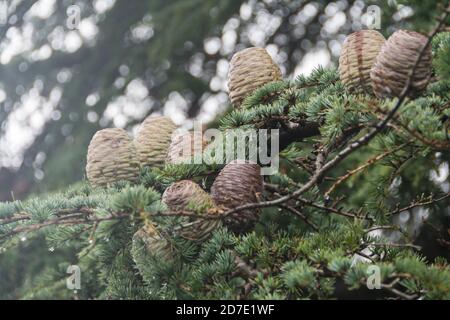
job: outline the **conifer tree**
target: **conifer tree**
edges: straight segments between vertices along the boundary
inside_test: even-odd
[[[450,244],[448,207],[450,195],[444,175],[450,159],[449,121],[450,61],[449,3],[445,3],[417,16],[417,28],[432,16],[434,23],[421,29],[428,32],[415,54],[410,53],[410,68],[399,70],[400,92],[394,92],[383,78],[389,94],[373,92],[365,86],[349,87],[337,68],[317,68],[308,76],[300,76],[293,80],[281,80],[275,67],[275,77],[250,92],[216,122],[221,132],[238,129],[278,129],[280,133],[280,171],[259,181],[252,172],[253,163],[241,171],[231,166],[240,164],[209,161],[193,164],[167,163],[163,166],[142,165],[139,173],[133,172],[133,179],[109,182],[106,186],[86,179],[46,195],[38,194],[27,199],[0,203],[0,258],[7,259],[10,250],[25,243],[48,248],[52,263],[34,274],[30,265],[25,272],[31,275],[15,295],[20,299],[330,299],[341,298],[450,299]],[[98,152],[95,175],[118,166],[128,174],[130,165],[125,149],[138,153],[130,140],[124,145],[112,138],[106,142],[95,142],[102,147],[119,145],[116,153]],[[81,288],[75,291],[67,289],[68,266],[77,266],[81,271]],[[425,89],[417,85],[423,79],[416,74],[421,70],[429,82]],[[433,62],[428,67],[421,64],[427,60],[427,49]],[[202,158],[214,157],[206,146]],[[385,72],[386,66],[377,59],[378,67]],[[239,197],[231,193],[238,189]]]

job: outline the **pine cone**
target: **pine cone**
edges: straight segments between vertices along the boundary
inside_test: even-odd
[[[191,211],[200,214],[213,214],[217,212],[209,209],[215,208],[214,202],[210,196],[197,184],[188,180],[183,180],[174,183],[166,189],[162,197],[162,201],[167,205],[170,210],[175,211]],[[180,226],[179,235],[184,238],[190,240],[197,240],[204,241],[215,229],[221,225],[221,221],[218,219],[201,219],[192,218],[186,219],[186,223]]]
[[[160,235],[156,229],[151,225],[145,225],[134,234],[132,240],[133,252],[141,246],[145,246],[146,251],[150,254],[157,259],[161,259],[164,261],[173,261],[173,249],[170,243]]]
[[[117,128],[110,128],[98,131],[92,139],[88,148],[86,172],[88,180],[94,185],[98,186],[102,186],[123,180],[134,182],[138,181],[140,166],[137,155],[137,151],[128,134],[125,130]]]
[[[385,39],[382,34],[374,30],[362,30],[353,33],[347,37],[343,45],[339,61],[339,70],[341,82],[345,85],[350,92],[364,91],[365,92],[372,92],[370,73],[372,67],[385,41]]]
[[[171,164],[184,163],[192,163],[192,159],[197,156],[202,156],[203,149],[206,145],[206,141],[203,138],[203,134],[200,132],[196,133],[192,132],[185,132],[175,135],[173,138],[168,151],[166,162]]]
[[[258,88],[270,82],[281,80],[281,71],[264,48],[251,47],[238,52],[232,57],[230,64],[230,69],[228,77],[228,84],[230,100],[233,105],[239,106],[246,97],[252,93]]]
[[[172,138],[172,135],[176,129],[176,125],[168,118],[163,116],[157,117],[147,117],[143,123],[142,123],[138,133],[135,138],[135,143],[142,166],[159,167],[163,166],[166,158],[168,149]]]
[[[240,160],[235,160],[226,165],[219,174],[213,184],[211,190],[212,197],[216,204],[229,209],[235,208],[245,204],[254,203],[258,201],[257,197],[263,190],[263,180],[260,171],[261,169],[259,165]],[[233,231],[238,233],[247,231],[252,228],[259,217],[260,210],[256,209],[238,211],[225,218],[225,224]]]
[[[421,50],[427,41],[427,37],[417,32],[406,30],[400,30],[392,34],[383,46],[375,62],[371,72],[372,85],[375,93],[379,98],[386,97],[399,97],[407,82],[409,72],[413,67],[419,55]],[[431,49],[429,46],[425,51],[413,75],[410,90],[408,94],[410,97],[414,97],[421,93],[426,88],[431,76],[432,54]]]

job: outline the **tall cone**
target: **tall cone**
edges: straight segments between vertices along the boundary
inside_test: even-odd
[[[409,75],[409,71],[413,68],[415,63],[419,56],[420,52],[429,39],[426,36],[416,32],[407,30],[399,30],[392,34],[383,46],[379,54],[371,71],[372,86],[375,93],[379,98],[388,97],[399,97],[401,94],[407,82]],[[432,56],[431,47],[427,47],[418,64],[412,77],[411,86],[408,95],[411,97],[415,97],[425,90],[431,77],[432,63]]]
[[[372,92],[372,85],[370,76],[370,72],[375,61],[385,41],[384,36],[377,31],[373,30],[362,30],[353,33],[348,36],[344,42],[339,60],[339,66],[340,80],[350,92]]]
[[[169,118],[162,116],[156,117],[149,117],[142,123],[138,132],[135,138],[135,143],[139,156],[140,161],[142,166],[159,167],[164,166],[165,161],[170,144],[172,139],[172,135],[176,129],[176,126]]]
[[[264,48],[251,47],[238,52],[233,56],[230,62],[230,68],[228,78],[228,82],[229,96],[232,104],[236,106],[240,106],[243,100],[257,89],[270,82],[281,80],[281,70]]]
[[[117,128],[109,128],[98,131],[92,139],[88,148],[86,171],[88,180],[95,186],[103,186],[123,180],[134,182],[138,180],[140,164],[137,155],[137,151],[128,134],[125,130]]]

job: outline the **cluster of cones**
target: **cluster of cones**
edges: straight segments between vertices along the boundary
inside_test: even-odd
[[[352,92],[360,92],[373,93],[379,98],[399,97],[408,81],[409,76],[428,40],[425,35],[409,30],[397,30],[386,41],[383,35],[374,30],[361,30],[348,36],[344,43],[339,61],[339,69],[341,82]],[[413,98],[425,90],[431,77],[432,63],[432,55],[430,45],[424,51],[412,76],[408,95]]]
[[[161,167],[168,163],[176,163],[183,159],[183,149],[191,149],[190,155],[195,155],[206,146],[202,137],[197,137],[191,132],[176,135],[176,126],[168,117],[149,117],[142,124],[133,141],[123,129],[103,129],[95,134],[89,146],[86,167],[87,177],[93,185],[104,186],[122,180],[134,182],[138,180],[140,170],[143,166]],[[344,43],[339,61],[339,69],[341,81],[349,91],[373,93],[378,97],[395,97],[400,95],[408,79],[409,75],[427,41],[427,37],[417,32],[402,30],[395,32],[387,41],[379,32],[372,30],[363,30],[351,34]],[[209,193],[193,181],[185,180],[176,182],[164,191],[162,199],[171,212],[195,212],[200,214],[213,215],[223,213],[225,209],[231,209],[250,203],[257,202],[258,196],[264,190],[259,164],[236,160],[227,164],[219,174],[213,184]],[[279,66],[275,63],[265,49],[252,47],[238,52],[231,58],[228,82],[230,100],[234,107],[239,108],[246,97],[265,84],[281,80],[282,76]],[[258,219],[259,211],[254,209],[237,211],[218,219],[191,218],[188,224],[180,228],[179,235],[190,240],[204,240],[214,229],[223,224],[234,232],[246,232]],[[410,96],[416,95],[425,89],[430,79],[432,58],[429,46],[423,53],[412,77]],[[154,225],[150,223],[136,233],[134,241],[143,241],[150,250],[160,251],[167,247],[166,241],[162,239]]]
[[[200,153],[206,144],[202,137],[191,132],[176,134],[177,127],[168,117],[148,117],[141,125],[136,136],[132,140],[125,130],[114,128],[103,129],[97,132],[92,139],[88,149],[86,172],[88,179],[93,186],[106,186],[121,180],[137,182],[141,167],[162,167],[166,164],[182,163],[184,151],[190,148],[191,156]],[[164,193],[162,199],[171,212],[193,212],[212,215],[222,213],[227,209],[232,209],[250,203],[256,202],[263,189],[263,181],[259,164],[243,160],[234,160],[226,165],[214,181],[209,194],[193,181],[184,180],[173,183]],[[231,59],[228,83],[230,100],[235,107],[239,107],[245,98],[263,85],[281,79],[281,71],[264,48],[249,48],[236,53]],[[181,227],[178,235],[191,240],[203,240],[218,226],[224,224],[230,229],[236,232],[243,232],[251,228],[258,219],[259,210],[241,210],[225,216],[221,219],[190,219],[189,223]],[[139,238],[146,237],[145,245],[154,244],[159,248],[162,240],[153,224],[148,224],[134,236]]]
[[[236,233],[246,232],[252,228],[259,218],[259,210],[243,210],[234,212],[230,210],[231,214],[225,215],[227,208],[235,208],[245,204],[257,202],[263,190],[263,181],[258,164],[235,160],[226,165],[216,178],[211,188],[211,194],[207,193],[202,187],[193,181],[187,180],[182,180],[174,183],[167,188],[163,194],[162,200],[169,209],[168,213],[175,213],[181,216],[185,213],[189,214],[182,223],[175,230],[176,236],[192,241],[204,241],[219,227],[224,225],[230,230]],[[167,259],[173,259],[173,247],[170,240],[160,234],[158,227],[151,221],[146,221],[145,225],[133,236],[133,246],[144,245],[147,251],[154,255]]]

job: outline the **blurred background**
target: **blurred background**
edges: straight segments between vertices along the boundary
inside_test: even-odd
[[[96,130],[106,127],[125,127],[132,133],[140,121],[150,114],[163,114],[171,117],[175,123],[189,128],[194,120],[211,121],[219,114],[225,112],[229,104],[226,85],[228,62],[234,52],[249,46],[264,46],[280,66],[285,77],[292,78],[301,73],[308,74],[318,65],[335,66],[344,38],[352,31],[367,28],[375,4],[380,10],[380,31],[387,35],[397,28],[407,26],[414,16],[414,29],[425,31],[429,28],[429,18],[436,6],[436,1],[278,1],[144,0],[38,0],[0,0],[0,201],[22,199],[31,193],[51,191],[83,178],[86,152],[89,141]]]

